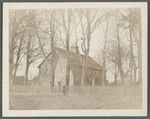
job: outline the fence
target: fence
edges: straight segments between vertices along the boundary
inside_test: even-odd
[[[66,92],[64,93],[73,94],[84,94],[101,95],[142,95],[142,88],[140,87],[103,87],[105,86],[97,87],[53,87],[49,88],[48,86],[13,86],[11,92],[14,93],[45,93],[56,94]]]

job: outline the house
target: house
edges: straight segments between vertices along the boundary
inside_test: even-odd
[[[70,64],[70,71],[69,82],[69,86],[74,86],[79,85],[81,84],[82,74],[82,70],[83,66],[81,62],[82,61],[84,61],[85,56],[80,54],[78,48],[74,48],[77,50],[73,51],[69,51],[69,53],[67,50],[60,48],[55,48],[55,58],[54,55],[53,57],[51,52],[48,54],[46,59],[42,61],[40,65],[38,66],[39,70],[39,73],[40,81],[47,84],[52,84],[55,86],[62,85],[66,85],[66,69],[68,61]],[[94,60],[89,56],[87,65],[88,63],[86,74],[86,80],[84,81],[84,85],[101,85],[102,83],[102,66],[101,66]],[[54,69],[56,70],[53,70]]]

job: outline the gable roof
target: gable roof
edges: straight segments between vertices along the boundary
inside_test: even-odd
[[[79,55],[75,53],[70,51],[68,52],[67,50],[60,48],[55,48],[58,52],[62,54],[62,56],[69,60],[70,62],[79,66],[83,66],[81,62],[80,58],[81,55],[82,61],[85,57],[85,56],[80,54],[80,56]],[[87,65],[88,63],[88,68],[102,69],[101,70],[103,69],[101,65],[100,67],[100,64],[99,64],[93,59],[89,56],[88,57],[88,61]],[[38,67],[38,68],[43,64],[45,60],[43,60],[39,66]],[[51,52],[46,56],[49,57],[51,53]]]
[[[37,68],[38,68],[45,62],[45,58],[39,65]],[[50,56],[51,52],[46,56],[48,58]]]

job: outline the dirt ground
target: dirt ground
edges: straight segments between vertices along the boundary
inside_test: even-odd
[[[137,95],[132,96],[132,95],[113,96],[111,95],[89,95],[69,94],[69,93],[64,96],[62,94],[58,94],[52,95],[44,93],[11,93],[10,96],[10,109],[13,110],[52,110],[59,109],[63,110],[70,109],[141,109],[142,107],[142,97]]]

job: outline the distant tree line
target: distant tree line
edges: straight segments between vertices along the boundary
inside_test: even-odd
[[[103,64],[103,70],[107,70],[104,73],[104,78],[106,81],[106,72],[112,73],[113,76],[114,74],[114,81],[116,82],[121,81],[119,82],[123,83],[127,80],[129,84],[137,83],[141,85],[142,81],[142,62],[141,45],[142,41],[141,36],[141,9],[137,8],[132,8],[128,9],[117,9],[112,16],[109,17],[106,22],[104,33],[104,41],[103,48],[100,48],[100,52],[96,57],[97,60],[102,64]],[[139,75],[137,80],[137,68],[138,70],[138,75]]]

